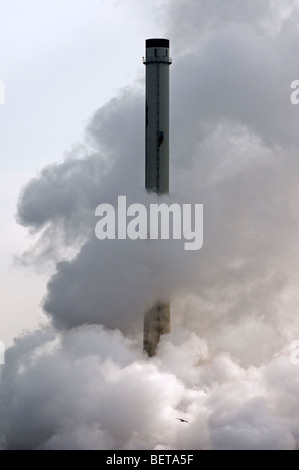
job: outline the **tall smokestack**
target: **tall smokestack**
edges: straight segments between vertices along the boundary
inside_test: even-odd
[[[169,190],[169,65],[173,62],[169,56],[169,40],[157,38],[156,39],[146,39],[146,54],[143,62],[146,67],[146,89],[145,144],[145,186],[148,191],[152,191],[158,194],[168,194]],[[156,349],[161,335],[170,332],[170,304],[164,299],[159,301],[144,315],[144,339],[143,347],[149,356],[155,355]]]
[[[148,39],[146,42],[146,55],[143,61],[146,67],[146,123],[145,132],[146,148],[145,177],[145,186],[147,190],[155,192],[159,194],[167,194],[169,191],[169,65],[173,62],[169,56],[169,40],[165,39]]]

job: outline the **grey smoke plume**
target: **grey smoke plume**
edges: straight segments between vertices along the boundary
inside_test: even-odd
[[[299,110],[290,103],[290,82],[298,77],[295,65],[298,57],[298,4],[294,1],[285,2],[281,8],[276,1],[189,1],[175,0],[169,13],[168,31],[176,58],[171,70],[172,89],[171,124],[171,200],[204,203],[204,247],[198,252],[185,252],[181,243],[143,243],[128,241],[100,241],[95,238],[95,207],[102,202],[116,204],[118,195],[126,195],[129,203],[150,201],[143,188],[144,132],[144,106],[143,87],[139,85],[124,90],[93,116],[87,130],[85,144],[61,164],[47,167],[23,190],[18,207],[19,222],[41,235],[38,260],[56,256],[56,272],[49,281],[44,307],[54,326],[18,339],[7,355],[7,364],[1,376],[1,431],[7,449],[17,448],[224,449],[294,449],[299,447],[298,369],[291,364],[289,347],[292,341],[299,338],[298,301],[298,214],[299,198],[297,176],[299,170],[297,137]],[[162,295],[172,299],[172,332],[161,340],[157,356],[149,361],[140,351],[143,311]],[[184,426],[174,419],[182,414],[192,424]],[[72,245],[77,252],[66,259],[62,254]]]

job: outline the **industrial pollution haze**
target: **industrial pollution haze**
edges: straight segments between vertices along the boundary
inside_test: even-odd
[[[175,0],[171,2],[159,2],[163,28],[156,36],[170,38],[173,61],[170,83],[170,193],[159,196],[144,190],[144,79],[139,79],[121,90],[104,105],[95,111],[86,127],[85,140],[69,152],[63,162],[46,166],[21,190],[17,210],[17,221],[35,236],[34,246],[21,257],[28,270],[50,264],[53,268],[48,281],[43,308],[49,319],[48,325],[20,335],[5,352],[5,365],[0,366],[0,443],[3,449],[155,449],[197,449],[201,450],[246,449],[294,450],[299,448],[299,366],[290,360],[292,343],[299,339],[299,139],[299,110],[290,103],[290,83],[298,78],[299,38],[299,2],[294,0],[242,2],[238,0]],[[203,244],[200,250],[185,250],[174,240],[98,240],[95,233],[95,209],[100,204],[116,204],[119,195],[125,195],[128,204],[204,204]],[[142,350],[143,314],[159,298],[168,298],[171,304],[171,332],[161,336],[155,356],[149,358]],[[186,419],[188,424],[178,421],[177,416]]]

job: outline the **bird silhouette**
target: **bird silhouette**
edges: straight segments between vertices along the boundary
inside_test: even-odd
[[[182,418],[175,418],[178,420],[183,423],[191,424],[188,422],[188,421]]]

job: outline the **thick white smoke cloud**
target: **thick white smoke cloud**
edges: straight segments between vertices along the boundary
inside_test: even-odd
[[[168,31],[175,59],[171,69],[171,200],[204,203],[204,247],[198,252],[185,252],[181,243],[101,242],[95,238],[95,207],[102,202],[116,204],[118,195],[126,195],[129,203],[149,201],[143,189],[144,147],[144,98],[142,85],[127,89],[95,113],[88,127],[86,143],[61,164],[46,168],[24,190],[19,201],[18,216],[21,223],[41,235],[38,261],[50,258],[57,260],[56,272],[49,282],[44,307],[54,325],[53,329],[19,338],[9,352],[1,380],[1,431],[6,448],[203,449],[294,449],[299,447],[299,411],[297,403],[299,371],[290,361],[289,344],[299,337],[298,303],[299,198],[297,175],[299,171],[297,130],[299,121],[299,110],[290,103],[290,82],[295,79],[299,39],[297,2],[251,1],[185,1],[175,0],[167,14],[169,21]],[[161,340],[156,358],[148,359],[141,352],[143,311],[162,295],[172,299],[172,332]],[[63,254],[72,245],[77,254],[66,260]],[[184,416],[191,424],[178,423],[176,416]]]

